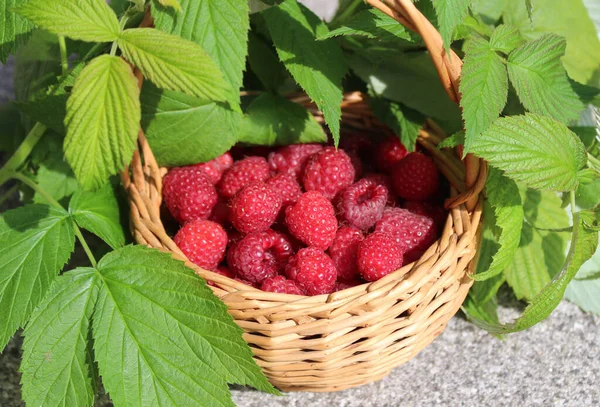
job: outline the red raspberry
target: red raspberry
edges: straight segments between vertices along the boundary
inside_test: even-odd
[[[198,164],[197,167],[203,170],[206,174],[213,185],[215,185],[219,182],[221,178],[223,173],[230,168],[233,164],[233,159],[230,153],[228,151],[222,155],[203,164]]]
[[[349,157],[351,161],[355,171],[355,175],[354,180],[359,180],[363,173],[363,165],[359,155],[353,152],[346,152],[346,153]]]
[[[270,176],[270,172],[269,167],[266,161],[263,157],[254,157],[248,157],[242,160],[235,162],[231,168],[224,173],[218,187],[221,196],[228,199],[232,198],[240,189],[254,181],[266,181]]]
[[[392,171],[392,179],[396,191],[401,198],[409,200],[425,200],[435,194],[439,187],[439,175],[437,167],[431,158],[420,153],[414,153],[409,154],[396,165]]]
[[[335,149],[334,147],[327,147],[312,156],[307,163],[303,177],[303,185],[306,191],[317,191],[324,195],[327,199],[333,199],[337,193],[352,184],[355,176],[355,170],[351,160],[344,151]]]
[[[333,206],[330,201],[318,192],[314,191],[310,191],[303,194],[294,205],[289,206],[286,210],[286,217],[285,221],[291,234],[307,245],[324,250],[331,244],[335,236],[337,228],[337,221]]]
[[[340,139],[339,146],[345,151],[354,153],[360,156],[363,156],[363,154],[371,152],[373,148],[373,143],[366,135],[358,133],[352,133],[348,134],[344,134]]]
[[[328,250],[330,256],[336,267],[338,275],[338,280],[349,281],[358,276],[357,253],[359,244],[364,238],[363,233],[356,228],[344,226],[338,229],[334,240]]]
[[[219,224],[206,220],[200,220],[187,223],[178,231],[174,238],[175,243],[191,262],[207,270],[214,270],[223,259],[225,255],[225,251],[227,244],[227,234]]]
[[[445,224],[446,220],[448,216],[448,212],[439,204],[434,203],[429,201],[404,201],[403,207],[412,213],[430,218],[434,221],[439,230],[441,230]]]
[[[376,281],[388,274],[397,270],[403,265],[403,255],[404,251],[396,241],[394,237],[386,233],[376,232],[366,237],[359,245],[358,252],[358,266],[361,276],[368,281]]]
[[[392,170],[397,163],[407,155],[407,151],[404,145],[400,141],[397,136],[390,136],[378,145],[375,154],[375,158],[377,165],[381,171],[388,172]]]
[[[278,173],[292,175],[299,179],[310,156],[323,149],[323,146],[319,144],[299,144],[295,145],[291,145],[280,148],[278,151],[269,154],[268,161],[271,170]]]
[[[433,220],[426,217],[414,214],[405,209],[397,208],[387,208],[384,212],[382,217],[376,224],[375,231],[386,233],[395,238],[397,243],[404,249],[404,265],[416,260],[434,243],[437,238],[437,230]]]
[[[175,167],[167,173],[163,180],[163,197],[166,205],[173,217],[181,224],[192,221],[197,220],[207,219],[216,203],[218,198],[215,188],[202,170],[196,166]]]
[[[334,292],[340,291],[357,286],[363,284],[363,282],[359,280],[353,280],[348,282],[342,281],[338,281],[336,282]]]
[[[291,204],[295,203],[299,198],[303,194],[300,186],[293,175],[285,174],[278,174],[271,178],[267,181],[267,185],[271,186],[275,190],[279,193],[282,199],[282,208],[285,208]]]
[[[362,179],[347,188],[339,195],[337,208],[341,219],[350,225],[362,230],[366,230],[373,226],[377,220],[381,218],[388,196],[388,192],[386,188],[368,179]]]
[[[337,273],[334,263],[322,250],[310,247],[302,249],[291,259],[285,269],[287,277],[297,282],[300,287],[309,295],[316,295],[330,293],[334,290],[336,281]]]
[[[271,230],[263,232],[251,233],[247,235],[235,244],[231,246],[227,254],[227,261],[230,268],[241,278],[254,283],[260,283],[265,279],[277,275],[279,271],[283,269],[289,258],[292,253],[291,245],[285,236]]]
[[[245,234],[253,232],[258,232],[267,230],[274,222],[280,210],[282,201],[279,193],[265,183],[258,181],[254,181],[240,190],[231,201],[231,221],[234,227],[239,231]]]
[[[284,276],[278,275],[277,276],[265,279],[262,283],[261,290],[269,292],[281,293],[290,294],[301,295],[305,295],[304,291],[295,281],[286,279]]]
[[[387,206],[396,206],[398,203],[398,199],[394,191],[392,182],[391,177],[385,174],[377,173],[369,173],[364,176],[364,178],[372,181],[379,185],[383,186],[387,189],[388,195],[387,202],[386,200]]]
[[[219,199],[217,203],[214,207],[208,219],[216,223],[223,225],[230,225],[230,218],[231,208],[229,204],[224,199]]]

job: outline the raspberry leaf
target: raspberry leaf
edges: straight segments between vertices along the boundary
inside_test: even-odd
[[[137,28],[124,31],[118,41],[124,57],[141,70],[145,77],[161,88],[183,92],[190,95],[217,101],[235,101],[237,97],[213,59],[198,45],[175,35],[168,34],[158,30],[149,28]]]
[[[100,189],[94,192],[90,192],[79,189],[72,197],[69,204],[69,212],[78,225],[93,233],[101,238],[110,246],[115,250],[125,244],[125,235],[120,220],[121,216],[119,206],[116,195],[116,191],[111,184],[106,184]]]
[[[65,155],[79,182],[86,189],[96,189],[106,183],[108,177],[123,169],[130,159],[135,149],[141,114],[137,81],[128,64],[120,58],[107,55],[103,55],[95,59],[86,66],[77,78],[67,104],[67,114],[65,120],[67,134],[64,145]]]
[[[16,50],[18,46],[26,41],[29,37],[34,27],[31,21],[17,14],[13,10],[27,1],[25,0],[2,0],[0,4],[0,63],[5,64],[9,55]]]
[[[90,321],[98,293],[98,279],[94,269],[81,268],[69,272],[57,278],[50,287],[47,295],[34,312],[24,331],[23,358],[21,366],[23,390],[23,398],[28,405],[41,405],[85,407],[93,404],[96,385],[92,371],[94,363],[90,353],[91,347],[89,341]]]
[[[494,120],[498,118],[507,101],[508,89],[508,76],[502,59],[491,47],[490,43],[482,37],[475,35],[466,45],[466,53],[459,90],[462,95],[461,104],[466,131],[465,138],[465,152],[469,151],[474,141],[481,133],[487,129]]]
[[[327,33],[319,35],[317,39],[322,40],[339,36],[363,36],[368,38],[381,40],[383,41],[396,40],[413,41],[414,39],[410,32],[399,22],[376,9],[368,9],[357,14],[350,20],[339,27]]]
[[[433,1],[432,3],[435,9],[439,27],[446,50],[448,51],[450,47],[455,29],[464,21],[468,14],[471,0],[448,0],[444,1]]]
[[[259,79],[267,90],[276,93],[289,76],[284,66],[279,60],[273,47],[268,44],[257,35],[250,33],[248,47],[249,51],[248,60],[249,65],[252,71]]]
[[[514,321],[504,325],[487,322],[480,319],[471,318],[475,324],[493,334],[500,334],[521,331],[530,327],[548,317],[560,302],[570,281],[574,278],[578,270],[594,253],[598,245],[598,232],[590,231],[584,227],[585,219],[589,214],[583,213],[575,213],[574,220],[573,237],[571,241],[571,245],[564,264],[551,281],[544,287],[540,293],[533,298],[520,317]]]
[[[563,122],[577,119],[584,106],[571,86],[561,62],[561,57],[565,54],[566,43],[565,39],[553,34],[547,34],[536,40],[525,44],[510,53],[507,66],[510,79],[519,97],[525,108],[532,112],[552,117]]]
[[[63,160],[62,153],[60,157],[52,157],[43,161],[40,166],[36,175],[36,181],[40,188],[59,202],[64,198],[72,195],[78,187],[77,181],[69,165]],[[47,203],[47,201],[36,191],[33,198],[33,203]]]
[[[409,152],[415,151],[417,137],[425,122],[425,116],[418,112],[400,103],[396,103],[377,97],[372,97],[369,101],[372,109],[377,118],[392,129],[395,134],[399,137],[402,143]]]
[[[5,212],[0,216],[0,316],[0,348],[3,349],[14,332],[26,322],[34,309],[44,297],[50,285],[69,258],[74,248],[74,232],[67,212],[44,205],[33,204]]]
[[[65,36],[77,40],[92,42],[111,42],[117,39],[120,33],[119,20],[105,0],[76,0],[72,1],[56,0],[30,0],[16,8],[17,13],[27,18],[40,27],[55,34]]]
[[[225,104],[201,99],[178,92],[162,90],[151,84],[145,83],[141,94],[142,112],[142,124],[153,152],[161,165],[176,166],[192,164],[208,161],[226,152],[236,143],[238,128],[242,115],[229,109]]]
[[[102,284],[93,318],[94,349],[103,383],[116,405],[152,405],[158,400],[167,405],[214,405],[233,406],[226,383],[251,385],[261,390],[276,393],[251,357],[251,351],[242,338],[242,330],[234,323],[225,306],[193,271],[167,254],[140,246],[128,246],[106,255],[97,265]]]
[[[593,312],[600,315],[600,250],[597,249],[593,257],[582,265],[575,278],[568,285],[564,296],[570,301],[576,304],[585,311],[589,312]]]
[[[489,203],[494,209],[496,224],[501,230],[498,240],[498,248],[494,255],[490,265],[486,271],[480,272],[473,276],[476,281],[482,281],[501,274],[511,263],[518,249],[519,245],[524,218],[524,213],[518,188],[515,182],[503,176],[499,171],[491,168],[486,185],[486,189]]]
[[[258,145],[283,145],[303,143],[327,143],[327,138],[321,126],[311,114],[302,106],[279,96],[265,93],[256,98],[247,108],[246,115],[242,121],[238,141]]]
[[[180,11],[176,13],[163,7],[152,7],[152,14],[154,18],[156,28],[165,32],[176,35],[196,43],[210,55],[235,93],[233,100],[239,101],[239,90],[242,85],[243,73],[246,66],[246,62],[249,22],[248,4],[247,0],[181,0]],[[162,5],[166,0],[159,0]]]
[[[508,25],[502,24],[494,30],[490,38],[490,46],[493,51],[498,51],[507,54],[524,43],[525,39],[522,37],[517,28]]]
[[[485,159],[493,166],[503,171],[505,175],[532,188],[539,189],[549,189],[559,191],[568,191],[576,189],[578,185],[580,173],[587,161],[585,147],[576,135],[561,123],[550,118],[529,113],[521,116],[504,117],[497,120],[483,133],[472,142],[471,152]]]
[[[335,144],[339,143],[341,112],[340,105],[343,99],[341,81],[347,70],[347,66],[340,48],[334,40],[315,41],[317,37],[328,32],[326,24],[307,8],[293,0],[286,0],[277,6],[269,8],[261,13],[265,20],[280,59],[297,82],[307,93],[324,115],[325,120],[332,133]]]

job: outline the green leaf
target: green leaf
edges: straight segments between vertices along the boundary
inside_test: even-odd
[[[567,122],[578,118],[584,106],[571,86],[568,80],[560,59],[564,54],[566,43],[564,39],[553,34],[547,34],[536,40],[525,44],[510,53],[507,66],[510,79],[523,105],[531,112],[549,116],[563,122]]]
[[[497,51],[508,54],[516,48],[522,45],[525,41],[517,29],[518,28],[503,24],[497,27],[492,34],[490,40],[490,46],[493,51]]]
[[[60,134],[65,135],[66,131],[64,120],[67,113],[66,108],[68,99],[68,95],[65,94],[61,95],[49,95],[33,101],[21,103],[16,103],[17,107],[34,121],[38,121]]]
[[[36,309],[24,332],[23,359],[21,366],[23,391],[23,398],[28,405],[76,407],[87,407],[93,404],[96,389],[92,379],[91,369],[93,362],[88,352],[89,322],[92,315],[98,292],[98,283],[95,270],[82,268],[69,272],[55,279],[47,295]]]
[[[576,192],[576,200],[577,206],[581,209],[589,209],[597,207],[600,203],[600,178],[596,178],[592,183],[584,185],[580,185]]]
[[[247,0],[181,0],[181,11],[177,13],[160,7],[152,7],[156,28],[194,42],[200,46],[211,57],[222,72],[234,91],[235,100],[239,101],[239,90],[242,85],[243,73],[246,66],[247,47],[249,24],[248,5]],[[195,95],[201,97],[207,95]]]
[[[498,118],[507,101],[508,89],[508,76],[501,57],[492,49],[488,41],[479,36],[472,36],[466,47],[466,54],[459,89],[462,96],[460,103],[463,110],[463,118],[465,122],[466,133],[465,138],[465,153],[471,150],[473,143],[490,125],[494,120]]]
[[[556,274],[552,280],[531,302],[520,317],[513,322],[505,325],[491,324],[481,321],[473,321],[479,326],[485,329],[489,332],[498,334],[521,331],[530,327],[548,317],[551,313],[558,305],[562,299],[569,283],[577,273],[578,269],[593,255],[598,245],[598,233],[589,231],[583,226],[583,218],[587,215],[576,213],[574,216],[574,223],[578,226],[574,228],[571,244],[565,263],[559,273]]]
[[[286,0],[277,6],[269,8],[261,13],[265,20],[280,59],[294,78],[323,113],[325,121],[330,129],[336,144],[339,140],[341,113],[342,91],[341,81],[347,70],[341,49],[334,40],[315,41],[317,37],[328,32],[327,26],[317,16],[304,6],[293,0]]]
[[[161,5],[165,7],[170,7],[180,12],[182,11],[182,9],[181,5],[178,0],[158,0]]]
[[[526,220],[532,226],[539,229],[562,229],[571,227],[569,217],[562,205],[560,196],[554,192],[550,191],[540,191],[524,188],[520,189],[524,212]]]
[[[25,0],[3,0],[0,6],[0,37],[0,63],[5,64],[9,55],[17,50],[18,46],[26,41],[29,37],[34,26],[30,21],[12,11],[17,7],[25,3]]]
[[[507,6],[508,0],[473,0],[471,6],[473,14],[481,18],[485,24],[494,25],[499,20],[502,15],[502,13]]]
[[[471,151],[480,157],[485,159],[493,166],[503,171],[507,176],[532,188],[565,191],[576,189],[578,184],[578,173],[586,165],[587,159],[585,148],[577,136],[562,124],[550,118],[529,113],[521,116],[504,117],[497,120],[482,134],[474,142]]]
[[[425,122],[425,116],[416,111],[398,103],[391,102],[379,97],[372,97],[369,101],[371,108],[378,119],[392,129],[409,152],[415,151],[417,137]]]
[[[583,264],[579,270],[575,278],[571,281],[567,287],[565,294],[566,299],[576,304],[585,311],[594,313],[600,315],[600,276],[598,276],[600,269],[600,249],[597,249],[593,257]]]
[[[175,406],[210,405],[233,406],[226,383],[248,384],[265,391],[275,392],[251,357],[251,351],[242,338],[242,330],[234,323],[225,306],[193,271],[167,254],[140,246],[129,246],[108,254],[98,264],[102,285],[93,319],[93,330],[95,354],[104,385],[116,405],[171,405]]]
[[[435,9],[440,30],[446,51],[448,51],[452,41],[452,37],[456,27],[462,23],[465,19],[467,17],[471,0],[453,0],[439,1],[440,0],[431,2]]]
[[[497,324],[499,321],[497,311],[498,304],[495,296],[486,302],[481,303],[474,300],[471,296],[467,296],[467,297],[461,307],[463,311],[467,316],[470,321],[474,318],[493,324]]]
[[[327,143],[327,138],[321,126],[311,114],[302,106],[280,96],[264,93],[252,101],[246,111],[246,115],[241,123],[238,141],[250,144],[271,146],[304,143]]]
[[[61,158],[52,157],[41,163],[36,176],[36,182],[42,190],[58,201],[73,194],[78,186],[72,170],[68,164]],[[33,203],[49,203],[40,194],[36,192],[33,198]]]
[[[513,289],[517,298],[531,300],[543,289],[560,270],[565,259],[564,253],[566,245],[564,235],[553,232],[540,232],[528,224],[523,224],[521,241],[510,266],[505,270],[506,281]]]
[[[31,20],[38,26],[55,34],[65,36],[77,40],[92,42],[112,42],[118,38],[120,31],[119,22],[115,14],[105,0],[76,0],[72,1],[56,0],[30,0],[16,8],[17,13]]]
[[[0,349],[4,349],[9,339],[19,327],[22,327],[46,293],[51,283],[67,261],[74,248],[74,232],[67,212],[44,205],[29,205],[5,212],[0,217],[0,316]]]
[[[498,238],[498,248],[488,269],[483,273],[478,272],[474,277],[475,280],[485,280],[500,274],[510,265],[518,249],[521,236],[521,231],[524,219],[524,213],[517,185],[511,180],[505,177],[498,171],[492,168],[490,171],[486,184],[486,189],[490,205],[494,208],[496,222],[496,226],[500,228],[501,232]]]
[[[437,147],[438,149],[447,148],[452,148],[456,147],[460,145],[464,145],[465,133],[464,131],[459,131],[449,136],[445,139],[440,142]]]
[[[233,95],[232,90],[213,59],[198,45],[190,41],[150,28],[138,28],[124,31],[118,41],[124,57],[140,69],[144,76],[161,88],[183,92],[193,96],[219,101],[225,101],[232,100]]]
[[[142,110],[142,125],[154,154],[161,165],[172,166],[186,165],[209,161],[229,150],[237,141],[238,126],[242,115],[227,108],[224,104],[201,99],[178,92],[168,91],[163,91],[150,84],[145,83],[141,96]]]
[[[119,57],[103,55],[96,58],[85,67],[77,78],[71,95],[67,103],[67,114],[65,121],[67,132],[64,147],[65,155],[81,185],[86,189],[97,189],[107,181],[109,176],[123,169],[130,160],[135,149],[141,113],[139,101],[139,90],[136,79],[129,65]]]
[[[276,93],[278,89],[282,86],[284,82],[289,76],[285,68],[278,58],[274,49],[259,37],[250,32],[248,47],[248,62],[252,71],[260,80],[267,90]]]
[[[115,191],[111,184],[107,184],[96,192],[87,192],[80,189],[72,197],[69,204],[69,212],[79,226],[93,233],[101,238],[110,246],[115,250],[125,244],[125,237],[122,226],[120,222],[120,210]]]
[[[433,119],[449,133],[456,132],[462,128],[462,122],[460,109],[447,95],[440,81],[430,56],[424,52],[386,53],[386,59],[380,63],[376,63],[364,55],[364,50],[359,49],[347,58],[354,72],[369,85],[375,94],[405,105]]]
[[[377,9],[369,9],[354,15],[352,19],[346,22],[339,27],[329,32],[319,36],[318,39],[322,40],[339,36],[344,36],[355,35],[385,41],[390,41],[398,39],[408,41],[414,40],[410,32],[400,23]]]
[[[529,18],[526,7],[523,1],[510,2],[510,6],[504,9],[503,19],[505,23],[519,28],[522,35],[528,39],[535,39],[550,32],[566,38],[567,44],[565,55],[562,61],[570,77],[579,82],[600,85],[600,41],[597,36],[595,27],[584,5],[582,0],[532,0],[533,9],[531,19]]]

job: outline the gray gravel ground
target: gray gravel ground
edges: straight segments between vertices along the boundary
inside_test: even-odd
[[[453,318],[444,333],[410,362],[395,369],[390,376],[379,382],[338,393],[291,393],[278,398],[252,390],[235,388],[232,392],[235,403],[242,407],[306,407],[456,406],[571,406],[575,407],[600,406],[600,318],[582,312],[574,305],[563,302],[548,320],[525,332],[509,335],[503,341],[488,335],[460,318]],[[20,398],[18,366],[20,357],[20,338],[15,338],[0,355],[0,407],[19,407],[24,405]],[[0,65],[0,104],[10,96],[9,84],[12,72]],[[329,9],[322,14],[331,14],[331,0],[305,0],[312,5],[319,5]],[[502,316],[506,319],[515,315],[514,308],[502,308]],[[97,401],[97,406],[110,406],[104,397]]]

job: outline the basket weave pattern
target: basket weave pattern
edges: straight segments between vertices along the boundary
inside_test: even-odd
[[[430,152],[441,171],[451,184],[451,196],[446,203],[451,209],[441,236],[417,262],[407,265],[379,280],[331,294],[309,297],[264,292],[201,268],[189,262],[166,232],[160,217],[162,198],[162,179],[168,170],[158,166],[142,131],[139,135],[139,147],[128,170],[122,173],[122,182],[129,195],[133,236],[137,243],[167,251],[183,261],[201,277],[214,283],[213,291],[224,301],[236,323],[244,330],[244,338],[252,348],[255,359],[271,382],[281,390],[334,391],[353,387],[383,378],[395,367],[409,360],[441,333],[449,320],[459,309],[472,283],[468,276],[474,267],[483,199],[480,193],[487,174],[487,166],[471,156],[464,164],[453,151],[435,149],[442,137],[436,126],[430,122],[420,133],[418,142]],[[440,36],[409,0],[390,1],[385,4],[377,0],[366,1],[422,35],[435,63],[442,82],[453,99],[458,100],[457,86],[461,64],[459,56],[445,57]],[[354,93],[344,96],[342,122],[344,126],[372,131],[389,131],[373,118],[363,95]],[[320,120],[320,114],[305,95],[291,99],[305,105]]]

